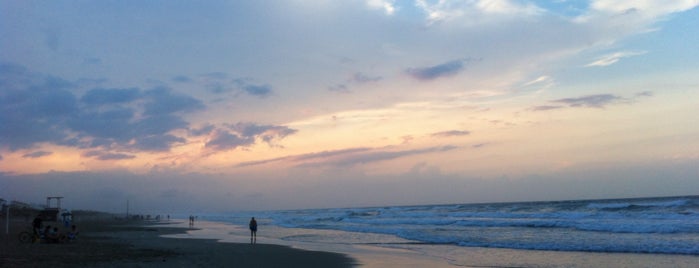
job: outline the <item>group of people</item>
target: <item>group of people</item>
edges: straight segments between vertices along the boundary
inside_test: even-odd
[[[78,233],[76,225],[72,225],[70,230],[64,234],[59,231],[58,227],[49,225],[43,227],[43,222],[41,218],[37,216],[33,221],[32,224],[35,240],[44,241],[47,243],[57,243],[74,241],[77,237]]]

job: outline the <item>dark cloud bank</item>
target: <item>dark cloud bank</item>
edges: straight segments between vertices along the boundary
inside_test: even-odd
[[[21,66],[10,64],[0,64],[0,137],[0,148],[12,151],[35,148],[40,142],[80,148],[89,150],[83,155],[103,160],[126,159],[133,158],[133,153],[141,151],[168,151],[174,146],[186,142],[186,138],[172,134],[178,130],[190,131],[190,123],[185,120],[186,115],[206,110],[206,105],[200,100],[188,95],[178,93],[167,87],[157,87],[149,89],[131,88],[93,88],[80,96],[75,93],[77,86],[71,82],[55,77],[34,73]],[[275,139],[293,134],[295,130],[280,126],[262,126],[252,123],[241,125],[225,126],[218,130],[219,136],[212,141],[211,146],[217,149],[229,149],[252,144],[258,138],[268,143]],[[261,96],[269,94],[272,90],[264,86],[241,84],[242,88],[251,94]],[[50,154],[50,152],[35,151],[23,157],[35,158]],[[196,134],[210,133],[215,127],[211,127],[188,132]],[[234,139],[232,130],[237,130],[239,140]]]

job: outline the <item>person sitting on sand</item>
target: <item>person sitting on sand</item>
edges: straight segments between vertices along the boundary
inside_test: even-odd
[[[41,231],[41,236],[40,238],[45,240],[47,239],[49,234],[51,230],[51,226],[49,225],[47,225],[44,229],[42,233]]]
[[[257,243],[256,242],[257,223],[254,217],[252,217],[249,224],[249,228],[251,231],[251,244]]]
[[[52,228],[54,229],[49,230],[47,235],[46,238],[47,242],[52,243],[56,243],[60,242],[62,237],[58,231],[58,228],[56,227]]]
[[[68,241],[72,241],[76,240],[78,233],[76,225],[72,225],[71,228],[71,230],[67,233],[67,237]]]

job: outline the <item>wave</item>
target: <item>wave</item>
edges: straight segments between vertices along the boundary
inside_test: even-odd
[[[699,196],[684,197],[610,200],[472,204],[411,206],[283,211],[270,212],[265,215],[271,224],[292,228],[328,229],[358,233],[387,235],[429,244],[446,244],[464,246],[493,247],[528,249],[574,251],[699,254]]]
[[[594,209],[607,209],[616,210],[620,209],[641,208],[651,208],[656,207],[663,208],[680,207],[688,205],[689,200],[685,199],[678,199],[680,200],[675,200],[652,202],[646,202],[632,203],[624,202],[616,203],[618,202],[604,203],[591,203],[587,205],[587,208]]]

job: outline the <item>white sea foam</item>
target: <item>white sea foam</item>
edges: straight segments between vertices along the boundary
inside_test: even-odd
[[[580,201],[511,203],[507,204],[482,204],[448,205],[304,210],[268,212],[258,216],[270,224],[293,228],[303,228],[337,230],[369,234],[389,235],[423,243],[468,246],[569,251],[627,252],[650,253],[699,254],[699,197],[691,197]],[[222,220],[244,225],[247,215],[237,215],[244,219],[218,217]]]

